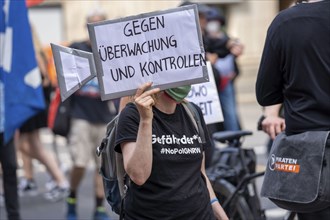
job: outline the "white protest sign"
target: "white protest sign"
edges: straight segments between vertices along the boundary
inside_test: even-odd
[[[88,28],[99,82],[101,90],[101,99],[103,100],[116,98],[135,94],[137,88],[142,84],[146,82],[153,82],[153,87],[165,89],[190,84],[199,83],[208,81],[205,57],[202,39],[199,24],[197,7],[193,5],[173,9],[143,14],[119,19],[111,20],[88,24]]]
[[[218,93],[217,90],[213,74],[212,68],[210,62],[207,62],[207,68],[209,75],[210,82],[209,80],[209,82],[192,85],[192,88],[186,99],[189,101],[193,102],[201,108],[206,124],[210,124],[214,123],[221,122],[224,120]]]
[[[96,71],[93,57],[92,53],[87,52],[62,46],[54,44],[51,44],[52,51],[57,75],[58,83],[60,89],[61,99],[63,101],[80,88],[90,80],[96,76]]]

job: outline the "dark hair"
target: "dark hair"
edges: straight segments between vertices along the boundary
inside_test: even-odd
[[[225,26],[226,22],[226,21],[223,11],[219,8],[215,7],[211,7],[209,11],[206,14],[206,18],[207,16],[208,21],[214,20],[218,20],[221,24],[223,26]]]

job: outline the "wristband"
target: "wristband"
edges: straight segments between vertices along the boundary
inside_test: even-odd
[[[216,198],[215,198],[210,201],[211,205],[216,202],[218,202],[220,201]]]

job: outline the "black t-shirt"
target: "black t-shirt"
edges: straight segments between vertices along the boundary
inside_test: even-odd
[[[205,144],[201,144],[201,140],[191,120],[183,107],[180,103],[173,114],[166,114],[153,107],[154,114],[152,126],[153,161],[151,174],[147,182],[140,187],[132,182],[125,201],[125,219],[143,220],[148,219],[157,219],[168,220],[166,219],[184,220],[188,219],[205,220],[214,219],[213,213],[210,203],[210,199],[205,180],[201,172],[201,166],[204,148],[211,145],[209,138]],[[121,153],[120,143],[134,141],[136,141],[139,123],[139,114],[134,104],[128,104],[125,109],[121,112],[118,125],[116,137],[116,150]],[[198,109],[201,119],[203,118],[200,109]],[[205,123],[203,119],[203,126],[205,131]]]
[[[330,0],[312,3],[305,3],[297,5],[282,11],[274,20],[268,30],[267,36],[257,79],[256,88],[256,93],[259,104],[266,106],[284,102],[284,111],[286,123],[286,133],[290,134],[304,132],[310,130],[330,130]]]
[[[109,108],[110,104],[108,101],[102,101],[100,97],[100,88],[98,82],[96,78],[94,78],[87,83],[70,97],[71,102],[72,106],[71,113],[72,117],[86,120],[91,123],[100,124],[108,123],[117,113],[116,109],[112,110]],[[70,48],[78,49],[83,51],[92,52],[91,45],[86,41],[82,41],[80,42],[76,42],[69,46]]]

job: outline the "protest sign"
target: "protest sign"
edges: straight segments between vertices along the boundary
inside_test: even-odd
[[[206,124],[210,124],[220,122],[224,121],[223,120],[223,115],[220,102],[219,97],[216,86],[211,65],[209,61],[207,63],[207,68],[209,75],[209,82],[192,85],[192,88],[190,92],[187,97],[187,100],[193,102],[199,106],[201,108]]]
[[[137,88],[142,84],[146,82],[153,82],[153,87],[165,89],[190,84],[199,83],[208,81],[207,71],[204,51],[198,17],[198,13],[196,5],[191,5],[167,10],[148,13],[112,20],[98,22],[87,24],[97,71],[97,75],[101,89],[101,99],[103,100],[116,98],[135,94]]]
[[[54,44],[51,44],[57,76],[61,97],[62,102],[66,99],[90,80],[96,76],[96,72],[94,60],[92,53],[87,52],[76,49],[66,47]]]

